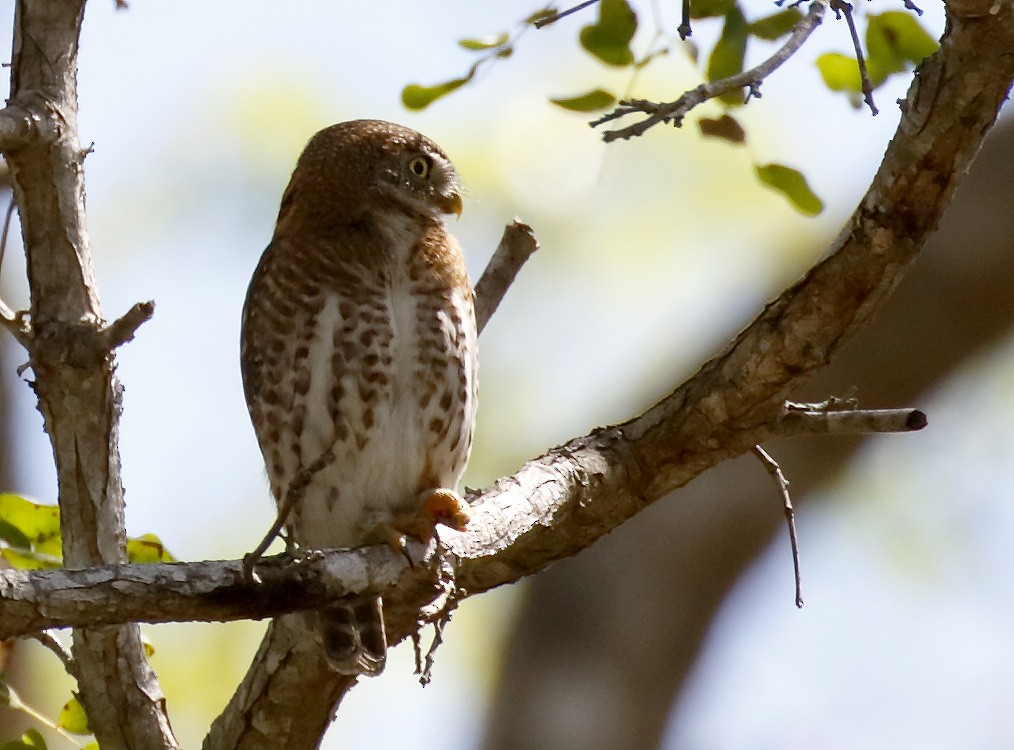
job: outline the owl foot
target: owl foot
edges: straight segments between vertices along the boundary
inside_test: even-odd
[[[384,541],[395,551],[401,554],[414,568],[414,563],[407,549],[407,538],[411,537],[425,543],[433,538],[435,528],[439,523],[459,531],[464,531],[471,517],[467,503],[454,491],[444,488],[438,488],[420,493],[421,506],[417,509],[396,514],[389,522],[381,523],[374,527],[371,536]]]
[[[444,488],[437,488],[423,493],[422,515],[431,519],[433,525],[442,524],[458,531],[464,531],[467,527],[471,517],[469,506],[457,493],[452,490]]]

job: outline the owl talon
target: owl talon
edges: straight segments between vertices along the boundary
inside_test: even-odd
[[[444,488],[437,488],[426,492],[423,496],[422,513],[433,521],[434,526],[439,523],[458,531],[465,531],[471,518],[471,513],[468,505],[455,491]]]
[[[247,584],[254,585],[260,584],[262,580],[254,568],[261,558],[261,554],[248,553],[244,555],[242,565],[243,577]]]
[[[406,536],[396,528],[390,525],[386,525],[382,528],[382,532],[389,547],[393,550],[401,555],[407,562],[410,568],[414,568],[415,564],[410,554],[408,549]]]

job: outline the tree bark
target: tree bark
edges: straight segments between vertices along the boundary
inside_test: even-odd
[[[10,100],[3,114],[0,135],[11,171],[26,253],[31,296],[30,325],[18,338],[28,346],[40,411],[52,442],[58,477],[64,559],[69,568],[125,561],[123,502],[117,439],[121,389],[114,375],[113,357],[96,293],[85,221],[83,162],[86,154],[78,141],[76,83],[78,41],[84,10],[84,0],[21,1],[16,4]],[[161,692],[143,652],[136,624],[74,632],[75,673],[92,730],[104,749],[175,747]]]

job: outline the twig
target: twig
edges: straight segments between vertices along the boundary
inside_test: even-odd
[[[537,28],[542,28],[572,14],[598,2],[598,0],[586,0],[577,5],[563,11],[554,12],[554,14],[545,18],[537,20],[533,25]]]
[[[677,29],[680,39],[685,40],[692,35],[692,31],[690,21],[690,0],[682,0],[681,18],[681,22]]]
[[[51,651],[59,658],[68,674],[74,675],[74,661],[70,652],[52,633],[46,630],[32,632],[29,636],[40,643]]]
[[[419,631],[413,632],[416,651],[416,673],[419,677],[420,685],[424,687],[432,681],[432,671],[436,651],[443,642],[443,636],[444,628],[451,618],[451,610],[446,610],[440,617],[433,621],[434,635],[425,657],[421,659],[421,646],[418,635]]]
[[[862,92],[865,103],[869,106],[872,116],[876,116],[879,112],[873,100],[873,90],[861,44],[852,14],[853,6],[844,0],[830,0],[829,4],[839,20],[844,15],[852,40],[860,74]]]
[[[482,275],[475,286],[475,310],[478,332],[482,331],[492,315],[496,310],[520,269],[528,259],[539,247],[531,227],[516,220],[507,226],[499,244]]]
[[[927,424],[927,418],[924,412],[914,409],[863,410],[850,406],[819,404],[802,404],[786,401],[781,418],[772,425],[772,435],[840,434],[856,434],[908,432],[922,430]]]
[[[101,335],[106,351],[110,351],[132,340],[138,328],[153,317],[156,303],[150,300],[136,303],[121,317],[102,329]]]
[[[778,463],[765,451],[759,445],[755,445],[752,451],[775,481],[783,500],[783,505],[789,536],[793,562],[795,587],[795,601],[797,608],[802,608],[804,602],[802,597],[799,548],[794,519],[794,511],[788,487],[789,483],[785,477]]]
[[[9,202],[4,221],[2,231],[0,234],[0,266],[1,268],[5,255],[10,227],[16,202],[12,191],[11,197]]]
[[[796,53],[818,25],[822,22],[825,10],[823,2],[819,0],[812,3],[807,14],[799,21],[786,43],[772,56],[753,68],[723,79],[703,84],[685,93],[675,101],[662,103],[645,100],[622,100],[613,111],[590,123],[591,128],[630,114],[639,113],[648,114],[647,118],[624,128],[603,132],[603,140],[607,142],[639,136],[656,124],[672,122],[676,127],[681,126],[683,119],[690,110],[702,103],[732,90],[748,88],[755,94],[764,79]]]
[[[10,331],[18,341],[27,347],[29,332],[24,315],[15,314],[11,308],[0,298],[0,323]],[[1,270],[5,254],[10,226],[14,210],[16,204],[12,193],[11,198],[8,205],[0,237],[0,268]]]
[[[336,458],[331,447],[304,469],[295,477],[286,490],[284,498],[280,505],[274,522],[260,542],[251,552],[246,554],[243,559],[243,567],[244,577],[248,583],[260,583],[261,579],[254,568],[261,559],[268,548],[279,535],[289,518],[295,505],[303,496],[310,483],[319,472],[334,462]]]

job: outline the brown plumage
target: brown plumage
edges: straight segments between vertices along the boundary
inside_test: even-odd
[[[441,148],[418,132],[387,122],[363,120],[336,124],[317,133],[305,147],[283,197],[275,232],[253,276],[244,305],[241,360],[245,394],[276,502],[296,497],[286,524],[292,541],[312,550],[397,540],[404,533],[426,538],[438,521],[462,529],[467,521],[467,508],[454,492],[470,454],[476,409],[477,353],[472,291],[459,246],[443,225],[442,214],[461,212],[459,178]],[[386,647],[380,599],[337,604],[318,614],[325,653],[335,670],[352,674],[377,674],[383,669]]]

